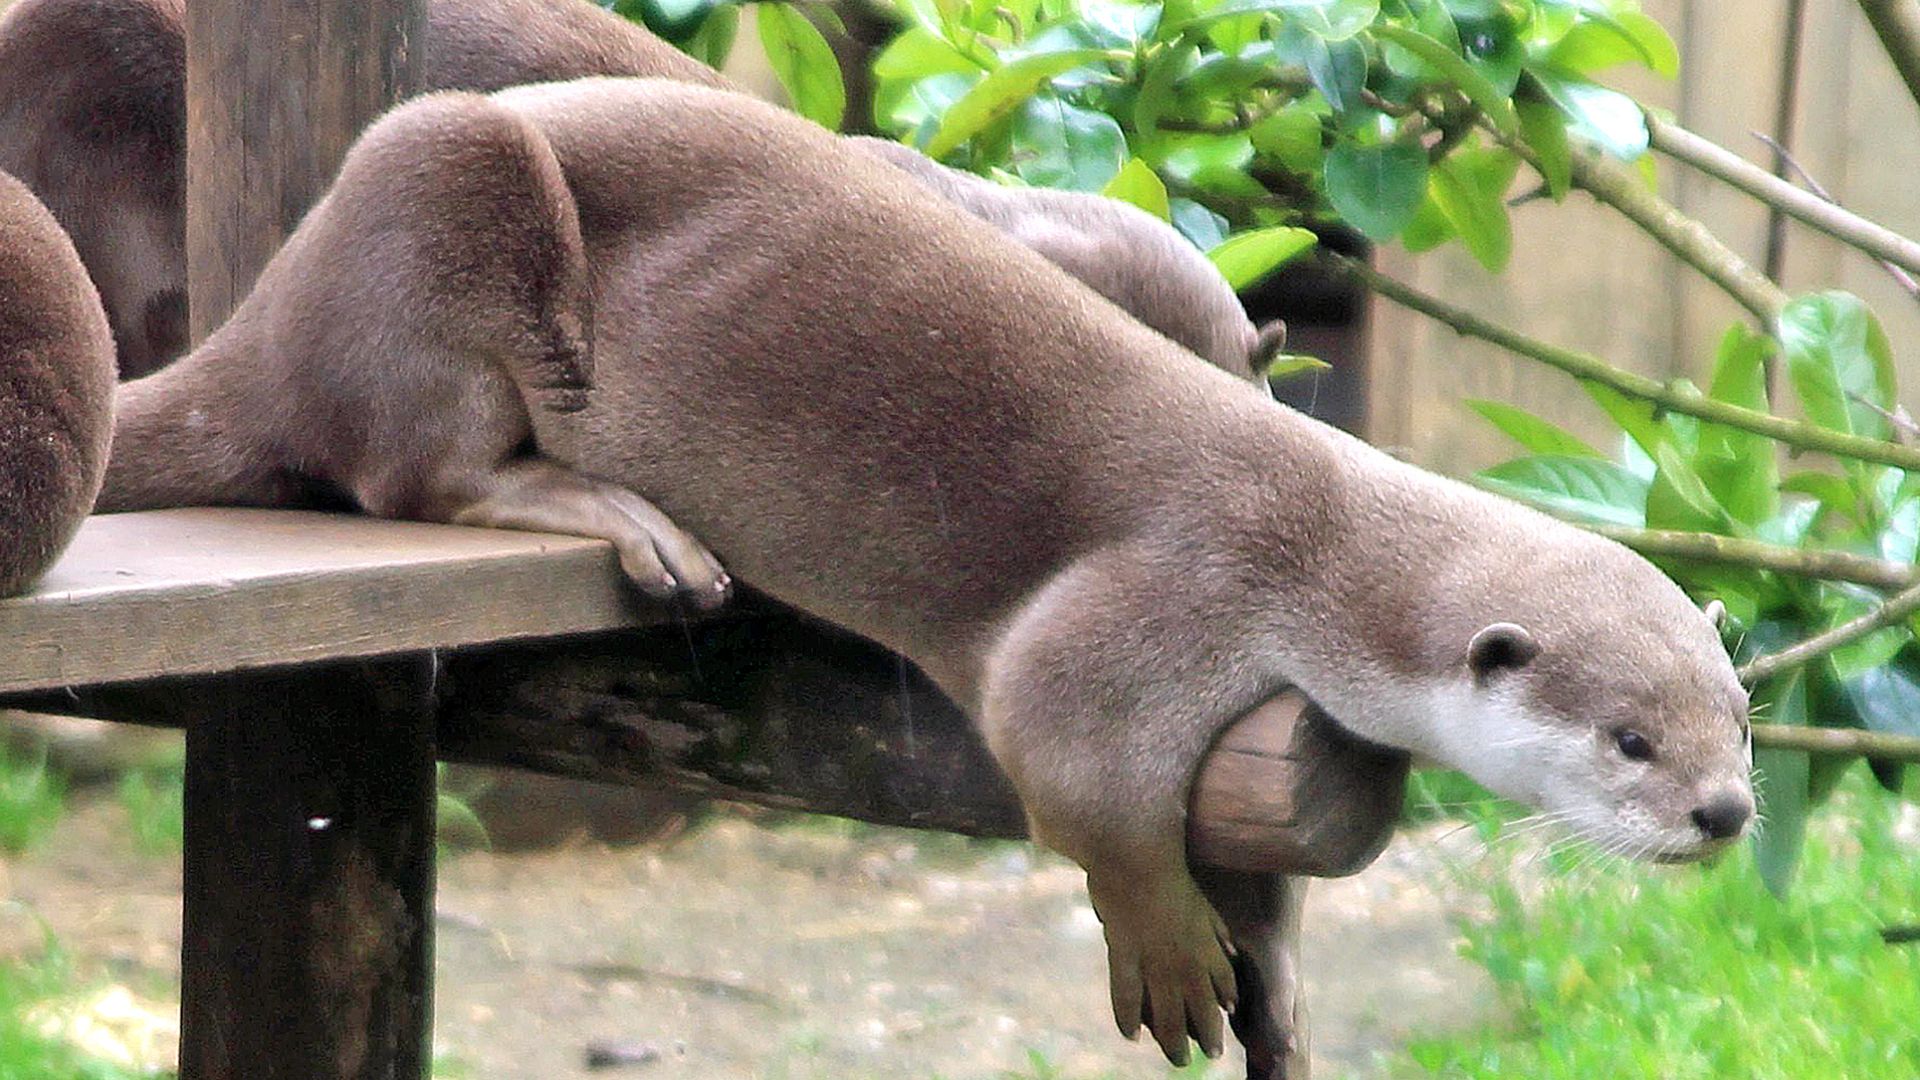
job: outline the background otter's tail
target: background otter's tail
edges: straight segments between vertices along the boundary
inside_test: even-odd
[[[91,507],[101,482],[111,434],[115,364],[112,338],[100,299],[71,242],[42,204],[18,180],[0,172],[0,595],[11,595],[31,585],[60,554]]]

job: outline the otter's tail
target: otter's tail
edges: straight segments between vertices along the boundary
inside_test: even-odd
[[[0,172],[0,597],[29,587],[60,554],[91,507],[100,486],[111,433],[115,351],[103,306],[71,242],[42,204],[18,181]]]

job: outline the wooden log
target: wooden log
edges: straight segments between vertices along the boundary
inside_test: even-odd
[[[888,824],[994,837],[1023,837],[1026,824],[1011,788],[966,717],[909,664],[877,646],[772,605],[744,600],[732,614],[713,620],[538,643],[478,647],[440,654],[437,752],[446,760],[526,768],[540,773],[632,785],[666,785],[717,798]],[[1227,731],[1203,763],[1195,783],[1188,840],[1195,861],[1227,869],[1332,876],[1355,872],[1377,855],[1397,818],[1407,765],[1405,756],[1357,741],[1290,693],[1251,713]],[[173,727],[198,722],[227,676],[203,676],[0,698],[0,704]],[[339,664],[301,669],[322,683],[341,679]]]
[[[425,24],[425,0],[196,0],[187,6],[187,225],[189,317],[192,340],[197,343],[222,324],[307,209],[326,189],[354,138],[371,120],[410,91]]]
[[[253,673],[229,678],[203,691],[187,728],[180,1076],[184,1080],[395,1080],[429,1075],[435,784],[429,660],[363,663],[320,679],[307,672]]]

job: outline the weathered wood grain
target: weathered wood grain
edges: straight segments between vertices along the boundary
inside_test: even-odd
[[[193,0],[186,14],[188,169],[187,233],[189,314],[192,341],[201,341],[224,321],[304,213],[326,189],[354,138],[371,120],[410,91],[425,20],[425,0]]]
[[[384,521],[345,515],[223,509],[191,509],[93,517],[35,592],[0,602],[0,693],[233,670],[629,627],[659,620],[664,612],[627,589],[609,544],[580,538]]]
[[[429,661],[418,659],[355,665],[319,680],[298,672],[251,673],[226,679],[208,693],[187,732],[180,1075],[183,1080],[393,1080],[428,1076],[431,998],[435,783]]]
[[[449,760],[527,768],[542,773],[634,785],[667,785],[709,796],[887,824],[999,837],[1022,837],[1026,827],[1017,799],[967,718],[908,663],[872,644],[771,605],[747,600],[721,619],[565,640],[464,649],[442,656],[436,674],[439,756]],[[1226,732],[1201,766],[1191,803],[1189,850],[1195,861],[1227,869],[1332,876],[1359,870],[1384,846],[1398,812],[1406,759],[1355,741],[1292,694],[1250,714]],[[221,678],[201,677],[55,692],[4,703],[132,721],[190,727],[226,699]],[[303,669],[320,683],[353,677],[333,664]]]

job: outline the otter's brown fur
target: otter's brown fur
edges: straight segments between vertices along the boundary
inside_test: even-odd
[[[711,602],[727,580],[708,547],[755,587],[905,653],[977,719],[1029,811],[1036,836],[1080,862],[1107,933],[1116,1017],[1128,1032],[1145,1020],[1170,1057],[1183,1059],[1189,1032],[1213,1051],[1234,989],[1220,923],[1184,864],[1186,786],[1213,736],[1284,683],[1298,686],[1358,734],[1463,767],[1506,793],[1585,815],[1581,828],[1662,856],[1695,857],[1715,847],[1687,822],[1687,809],[1707,797],[1744,797],[1743,694],[1714,629],[1671,582],[1627,550],[1506,501],[1412,468],[1291,411],[1170,342],[979,220],[928,199],[904,174],[800,119],[740,96],[650,80],[586,80],[480,96],[443,93],[400,108],[373,128],[232,320],[186,361],[124,388],[120,440],[102,503],[119,508],[211,501],[276,502],[293,476],[334,484],[374,514],[605,536],[643,589]],[[1610,731],[1637,724],[1664,755],[1657,768],[1611,756]],[[1288,922],[1278,900],[1252,922]]]
[[[104,311],[76,252],[47,209],[17,179],[0,172],[0,596],[12,595],[30,586],[60,554],[91,507],[103,475],[112,428],[113,351]]]
[[[145,374],[185,351],[187,343],[184,236],[184,0],[22,0],[0,18],[0,170],[12,170],[42,197],[72,236],[99,288],[114,330],[123,378]],[[1263,362],[1252,328],[1225,282],[1171,227],[1129,207],[1088,194],[1005,189],[937,164],[910,149],[876,139],[861,144],[914,173],[938,193],[1003,228],[1164,334],[1249,379]],[[584,0],[430,0],[421,81],[423,88],[490,91],[513,85],[597,76],[657,77],[717,88],[732,88],[725,78],[643,29]]]

